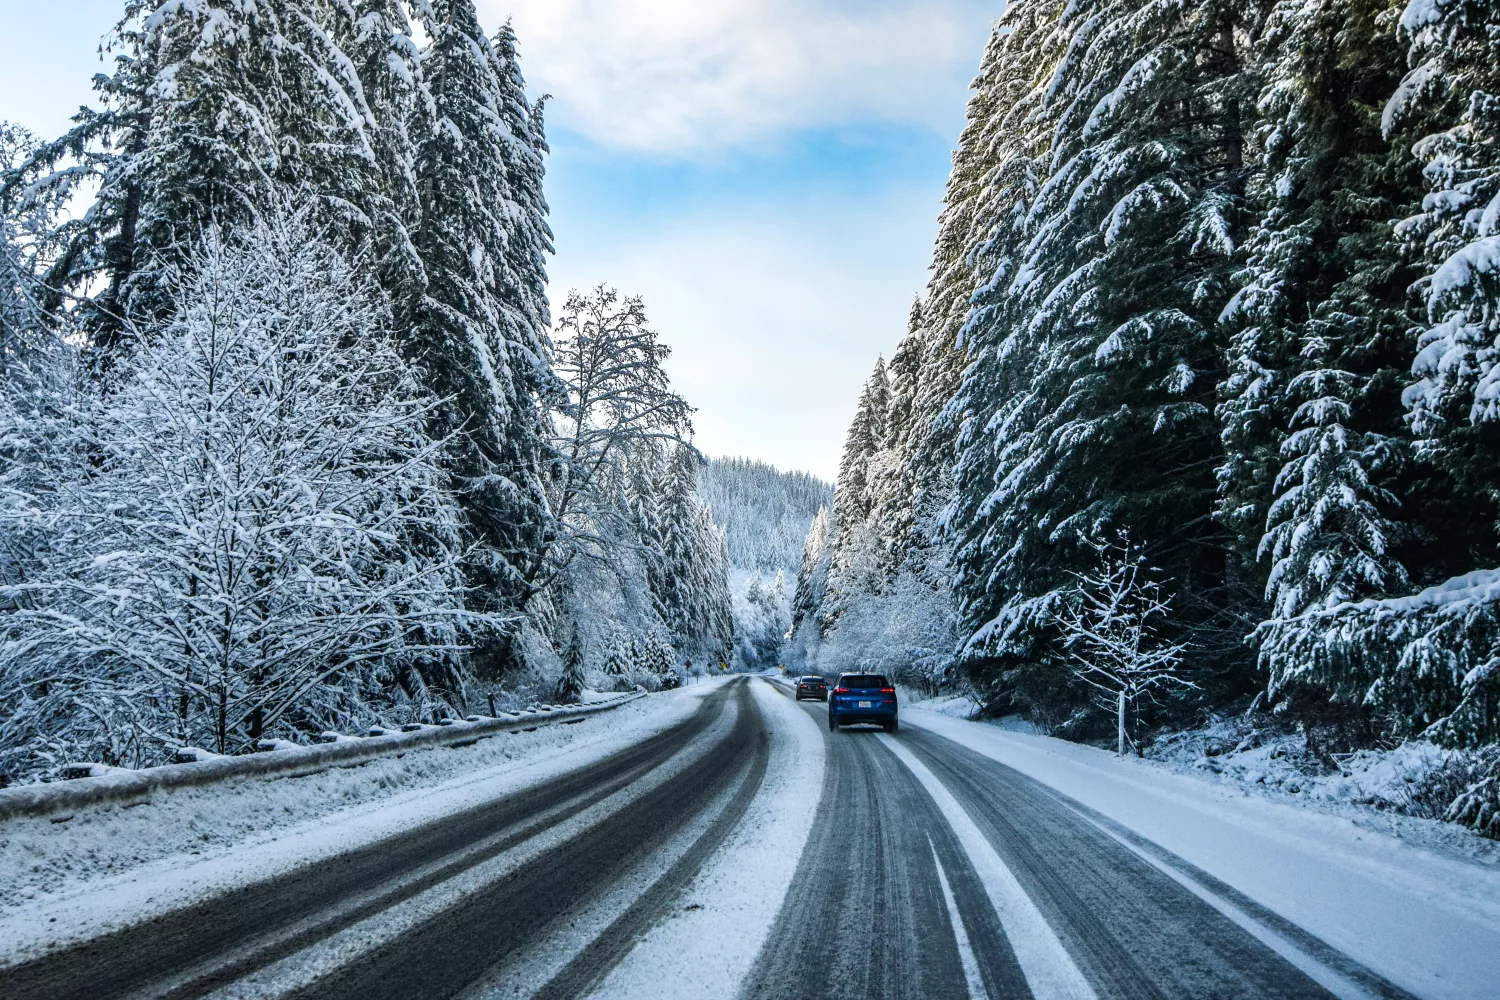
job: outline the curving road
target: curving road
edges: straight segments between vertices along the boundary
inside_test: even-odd
[[[272,997],[343,1000],[697,995],[682,973],[627,973],[627,958],[646,941],[690,955],[719,993],[751,1000],[1001,998],[1107,1000],[1374,997],[1396,1000],[1412,995],[1174,855],[997,761],[924,730],[822,732],[823,706],[797,706],[744,678],[716,690],[686,722],[598,763],[543,785],[145,924],[0,971],[0,995],[10,1000]],[[743,886],[719,901],[730,931],[696,932],[692,921],[761,826],[774,830],[772,785],[793,786],[800,759],[778,743],[794,731],[822,787],[804,839],[783,845],[788,876],[758,928]]]

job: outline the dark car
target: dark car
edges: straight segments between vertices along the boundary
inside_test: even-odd
[[[885,676],[874,674],[841,674],[829,698],[828,721],[830,730],[836,730],[841,726],[855,724],[875,724],[890,732],[897,730],[899,722],[896,690]]]
[[[810,699],[822,701],[828,701],[828,688],[826,680],[822,676],[808,675],[798,679],[796,687],[796,700]]]

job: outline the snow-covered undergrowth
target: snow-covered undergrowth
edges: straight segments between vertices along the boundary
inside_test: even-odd
[[[925,697],[920,692],[902,685],[897,685],[902,705],[916,707],[952,718],[964,720],[973,720],[978,711],[978,705],[968,694],[948,692],[932,697]]]
[[[1430,820],[1446,819],[1453,801],[1484,776],[1486,760],[1484,753],[1447,749],[1425,740],[1408,740],[1391,749],[1362,749],[1347,753],[1319,752],[1304,734],[1261,725],[1241,717],[1219,717],[1202,726],[1157,738],[1143,751],[1146,757],[1184,773],[1198,774],[1222,782],[1256,787],[1308,801],[1360,807]]]
[[[683,692],[645,699],[573,725],[555,725],[492,737],[467,747],[422,749],[360,765],[295,778],[239,780],[209,787],[176,789],[137,803],[77,811],[74,816],[13,820],[0,825],[0,913],[84,891],[106,880],[128,879],[146,870],[232,854],[252,845],[285,839],[290,856],[297,853],[293,844],[306,830],[335,826],[328,820],[393,808],[405,823],[431,815],[424,803],[432,794],[495,778],[539,762],[577,758],[574,767],[659,731],[687,715],[709,688],[701,685]]]

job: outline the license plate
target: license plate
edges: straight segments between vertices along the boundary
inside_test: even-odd
[[[873,703],[870,701],[860,701],[857,703],[857,707],[862,708],[869,708],[873,707]]]

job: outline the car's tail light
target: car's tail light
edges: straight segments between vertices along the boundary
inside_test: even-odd
[[[845,694],[849,693],[849,689],[841,686],[834,689],[834,694]]]
[[[893,687],[888,687],[879,689],[881,694],[895,694],[896,692]]]

